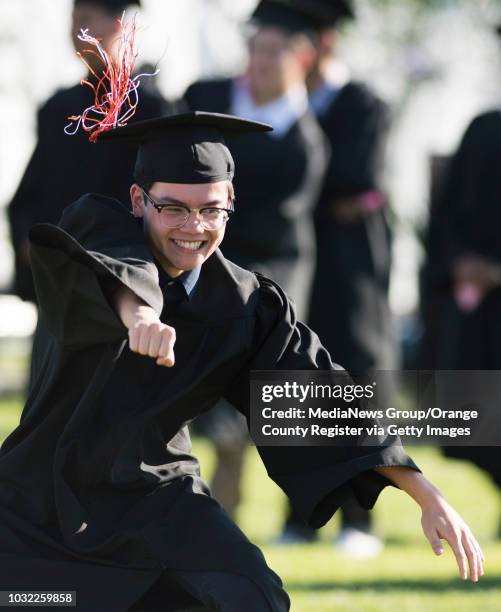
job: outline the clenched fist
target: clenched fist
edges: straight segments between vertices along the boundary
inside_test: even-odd
[[[175,329],[161,322],[154,313],[154,316],[140,317],[129,329],[129,346],[132,351],[156,359],[156,364],[168,367],[172,367],[175,361],[174,350],[174,345],[176,338],[176,334]]]
[[[132,351],[156,359],[156,363],[161,366],[171,367],[175,364],[174,346],[176,338],[175,329],[161,322],[155,311],[136,296],[131,290],[123,286],[112,295],[112,301],[120,318],[129,331],[129,346]]]

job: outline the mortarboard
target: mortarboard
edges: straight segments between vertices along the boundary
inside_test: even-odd
[[[89,4],[96,5],[105,9],[112,13],[117,14],[122,12],[130,5],[134,5],[141,6],[141,0],[74,0],[74,5],[83,4]]]
[[[259,24],[279,27],[291,33],[314,31],[332,27],[340,20],[344,18],[354,18],[355,16],[350,0],[261,0],[251,17]]]
[[[136,122],[124,127],[119,127],[103,132],[98,140],[109,140],[137,144],[138,150],[134,172],[134,179],[142,185],[157,181],[186,184],[209,183],[232,179],[234,172],[234,162],[226,142],[226,137],[246,133],[265,132],[273,129],[268,125],[228,115],[195,111]]]
[[[209,183],[233,179],[235,164],[224,138],[242,133],[266,132],[272,130],[272,126],[232,116],[198,111],[160,117],[126,125],[135,112],[138,102],[139,77],[131,77],[137,53],[134,46],[135,19],[127,23],[120,20],[121,31],[119,56],[118,61],[109,56],[101,46],[99,41],[83,30],[80,38],[95,47],[104,64],[104,75],[97,86],[90,85],[94,92],[95,104],[87,108],[79,115],[70,116],[71,123],[65,127],[65,133],[72,135],[80,128],[91,134],[89,139],[93,142],[104,140],[116,141],[139,146],[133,175],[138,184],[143,185],[156,181],[186,184]]]
[[[351,0],[288,0],[299,10],[303,10],[309,13],[310,19],[314,21],[317,30],[334,27],[341,19],[351,19],[355,18],[355,14]]]
[[[316,30],[316,20],[307,8],[308,2],[305,2],[305,6],[296,6],[292,0],[261,0],[251,16],[251,20],[261,26],[271,26],[280,28],[291,34],[304,33],[308,33]]]

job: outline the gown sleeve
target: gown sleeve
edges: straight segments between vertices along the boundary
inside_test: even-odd
[[[497,179],[493,179],[492,187],[488,186],[488,177],[493,176],[491,168],[492,151],[498,147],[499,119],[497,112],[484,114],[475,118],[469,125],[451,162],[439,208],[430,222],[430,231],[434,233],[434,251],[428,256],[433,259],[435,278],[449,285],[452,281],[451,271],[456,260],[466,253],[477,253],[489,257],[489,243],[498,244],[497,237],[490,241],[481,234],[479,240],[479,218],[482,214],[487,221],[484,226],[490,234],[489,228],[498,226],[499,214],[489,215],[489,210],[499,211],[498,200]]]
[[[377,188],[384,155],[384,148],[390,124],[390,112],[388,107],[363,84],[355,82],[347,85],[339,100],[334,102],[332,118],[326,117],[325,129],[331,138],[332,152],[325,188],[325,194],[329,199],[344,196],[352,196],[368,190]]]
[[[110,304],[109,297],[113,291],[121,285],[126,286],[160,315],[163,303],[163,297],[158,282],[158,271],[144,238],[141,226],[119,201],[88,193],[66,209],[58,226],[47,224],[36,224],[30,231],[30,256],[34,280],[40,307],[40,313],[50,333],[66,347],[75,349],[97,344],[121,341],[127,339],[127,330]]]
[[[405,466],[420,471],[403,449],[398,438],[392,437],[390,442],[375,446],[258,446],[258,451],[270,477],[281,487],[305,522],[316,529],[323,526],[349,495],[353,494],[364,508],[371,509],[383,488],[394,483],[372,470],[376,467]],[[249,374],[251,370],[344,370],[338,365],[334,364],[315,333],[295,318],[294,307],[278,285],[260,275],[259,303],[257,307],[251,360],[249,366],[232,385],[225,396],[249,419]]]

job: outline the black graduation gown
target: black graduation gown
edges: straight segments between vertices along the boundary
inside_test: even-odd
[[[266,133],[241,136],[230,143],[236,166],[235,183],[237,214],[228,226],[223,251],[229,259],[248,269],[260,271],[279,283],[295,301],[298,315],[305,319],[315,264],[315,241],[312,215],[325,173],[328,156],[325,138],[313,116],[308,112],[301,116],[282,138],[275,138]],[[230,79],[197,82],[188,88],[184,98],[191,109],[227,113],[231,111],[231,93],[234,82]]]
[[[124,202],[129,201],[128,188],[133,181],[132,177],[136,151],[133,146],[117,146],[109,142],[89,143],[88,134],[81,131],[71,137],[64,133],[64,127],[69,123],[68,116],[77,115],[93,103],[91,88],[79,84],[70,88],[58,91],[41,108],[38,113],[37,144],[16,192],[8,208],[8,213],[15,258],[14,292],[25,300],[36,301],[30,269],[18,255],[19,244],[26,240],[31,226],[40,222],[57,223],[64,208],[85,192],[96,192],[117,198]],[[131,122],[150,118],[171,112],[172,106],[159,96],[141,88],[138,109]]]
[[[351,81],[339,91],[330,106],[318,119],[330,142],[332,153],[329,167],[316,214],[317,264],[311,303],[309,322],[331,354],[351,372],[363,373],[372,368],[389,369],[396,367],[395,348],[392,336],[391,320],[387,296],[390,266],[390,235],[384,212],[380,210],[365,217],[362,221],[352,224],[337,222],[329,211],[335,198],[354,196],[369,190],[378,189],[379,174],[382,158],[382,147],[388,127],[388,108],[362,84]]]
[[[218,250],[204,265],[192,296],[173,312],[162,310],[163,294],[156,265],[145,243],[141,226],[118,201],[88,194],[66,209],[59,227],[46,224],[36,226],[30,231],[34,275],[42,318],[51,338],[43,358],[36,362],[34,384],[19,425],[4,442],[0,454],[0,589],[77,589],[80,610],[126,611],[156,580],[164,568],[237,572],[251,577],[260,558],[258,549],[245,542],[235,524],[221,535],[217,521],[228,520],[200,477],[197,460],[192,456],[187,423],[224,396],[248,417],[250,369],[332,369],[330,357],[312,332],[296,320],[293,307],[277,284],[227,262]],[[364,506],[371,507],[388,480],[370,469],[376,466],[414,465],[398,444],[378,447],[262,447],[258,449],[271,478],[285,491],[305,521],[316,528],[324,524],[352,491]],[[127,346],[127,331],[109,304],[106,296],[120,283],[126,285],[177,329],[176,364],[170,369],[157,367],[153,360],[132,353]]]
[[[448,275],[443,268],[444,262],[441,254],[444,247],[443,238],[444,222],[447,223],[447,213],[444,214],[445,199],[444,194],[453,155],[435,154],[430,157],[429,166],[430,176],[428,216],[428,223],[422,238],[425,255],[423,263],[419,272],[419,314],[421,326],[421,331],[414,354],[415,361],[411,366],[424,370],[432,370],[436,368],[438,340],[443,323],[442,309],[450,309],[450,291]]]
[[[474,312],[464,313],[459,310],[454,300],[451,272],[453,263],[461,254],[471,253],[478,254],[501,264],[501,242],[498,237],[501,219],[501,111],[495,110],[482,114],[474,119],[468,127],[457,151],[450,163],[442,198],[430,218],[427,246],[427,261],[425,273],[427,292],[441,299],[441,307],[436,311],[433,326],[437,335],[434,344],[436,353],[431,356],[431,363],[422,363],[423,367],[440,369],[501,370],[501,288],[493,289]],[[449,447],[447,455],[471,459],[490,474],[497,484],[501,487],[501,465],[498,448]]]

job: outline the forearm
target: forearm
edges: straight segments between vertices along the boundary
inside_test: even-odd
[[[429,505],[439,497],[443,497],[440,491],[422,474],[410,468],[401,466],[385,467],[374,468],[374,471],[382,475],[392,482],[411,497],[423,508]]]
[[[158,317],[153,309],[149,306],[127,287],[121,286],[112,295],[111,300],[114,308],[124,325],[130,330],[138,320],[145,319],[158,319]]]

